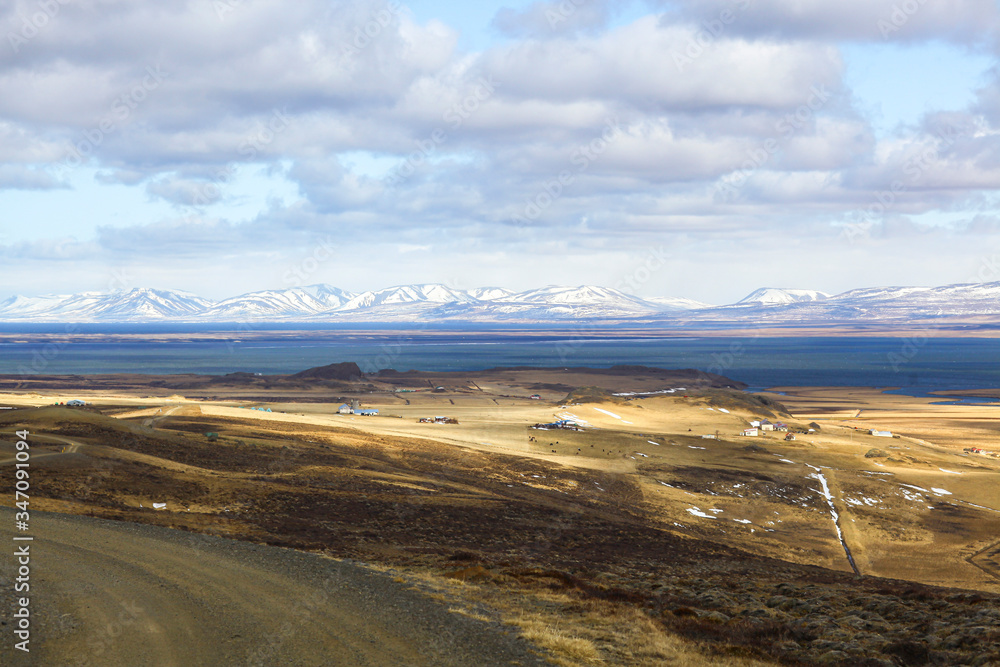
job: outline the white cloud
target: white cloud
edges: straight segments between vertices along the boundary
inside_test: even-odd
[[[606,26],[612,14],[613,4],[610,0],[557,0],[553,1],[537,1],[521,11],[503,7],[496,15],[493,22],[493,26],[508,36],[523,37],[530,36],[543,38],[557,34],[570,34],[578,32],[594,32]]]
[[[66,184],[60,181],[47,171],[35,168],[28,168],[14,164],[7,165],[0,163],[0,190],[10,189],[23,190],[45,190],[66,187]]]
[[[662,0],[659,4],[672,9],[676,14],[711,29],[709,24],[718,22],[723,12],[732,11],[737,19],[722,26],[724,30],[755,37],[765,36],[788,40],[808,39],[812,40],[911,41],[938,39],[953,41],[964,46],[972,43],[995,40],[1000,22],[1000,10],[993,0],[950,0],[943,2],[928,0],[841,0],[835,3],[824,0]]]

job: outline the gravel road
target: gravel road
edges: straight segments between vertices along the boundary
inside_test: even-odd
[[[545,663],[501,624],[478,621],[453,612],[385,574],[311,554],[142,525],[39,512],[31,513],[31,654],[15,650],[13,630],[15,560],[13,510],[0,507],[0,539],[5,544],[0,564],[0,664],[7,666],[145,666],[254,665],[405,666],[541,665]]]

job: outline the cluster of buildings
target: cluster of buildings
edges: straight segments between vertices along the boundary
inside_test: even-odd
[[[992,451],[977,447],[970,447],[963,450],[965,453],[981,455],[982,456],[989,456],[997,458],[1000,458],[1000,453]]]
[[[784,441],[792,441],[796,440],[796,435],[791,431],[789,426],[781,422],[775,422],[773,423],[766,419],[754,420],[750,422],[750,427],[745,429],[741,433],[743,436],[756,437],[766,432],[785,432]],[[812,433],[815,429],[810,428],[807,432]],[[804,434],[807,431],[799,431]]]
[[[376,409],[362,409],[360,406],[359,401],[353,400],[351,406],[345,403],[340,405],[337,411],[339,414],[348,415],[352,414],[362,416],[377,416],[380,412]]]
[[[750,422],[750,427],[743,430],[742,435],[754,437],[758,436],[764,432],[787,432],[785,440],[794,440],[794,434],[789,433],[789,428],[786,424],[779,422],[773,423],[766,419],[754,420]]]
[[[439,416],[435,417],[423,417],[418,420],[419,423],[426,423],[449,424],[458,424],[458,420],[454,418],[443,416]]]
[[[568,420],[560,420],[555,422],[542,424],[543,423],[537,423],[531,427],[534,429],[543,430],[549,430],[558,429],[579,431],[583,429],[575,422]]]

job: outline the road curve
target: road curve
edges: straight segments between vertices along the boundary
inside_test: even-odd
[[[57,436],[37,435],[32,434],[32,440],[43,439],[52,440],[66,445],[59,451],[53,451],[33,450],[31,454],[31,460],[33,460],[66,454],[78,453],[81,447],[87,446],[77,441]],[[7,465],[11,465],[17,462],[16,456],[11,456],[0,459],[0,466]],[[9,442],[0,441],[0,444],[9,445],[14,453],[13,442]],[[37,443],[43,445],[46,443]]]
[[[546,664],[500,624],[478,621],[451,611],[384,574],[306,553],[149,526],[68,515],[31,512],[31,592],[32,630],[30,655],[15,650],[12,626],[15,567],[12,555],[0,556],[0,665],[69,665],[196,667],[202,665],[446,666]],[[0,507],[0,536],[5,554],[13,554],[13,510]]]

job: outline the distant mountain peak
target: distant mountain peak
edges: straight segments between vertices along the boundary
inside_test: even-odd
[[[474,298],[481,301],[495,301],[507,299],[516,293],[505,288],[495,287],[481,287],[468,290],[468,294]]]
[[[357,294],[337,310],[346,311],[383,306],[409,304],[425,302],[444,304],[451,303],[475,302],[477,299],[464,292],[450,288],[441,284],[432,283],[427,284],[403,285]]]
[[[737,303],[741,304],[784,305],[795,303],[819,301],[829,298],[829,294],[813,290],[767,287],[756,290]]]
[[[665,310],[683,311],[703,309],[714,307],[710,304],[686,298],[672,297],[642,297],[645,301],[659,306]]]
[[[515,295],[519,301],[571,304],[626,301],[632,303],[642,303],[639,298],[627,294],[616,289],[590,285],[572,286],[564,286],[550,285],[545,287],[520,293]]]

